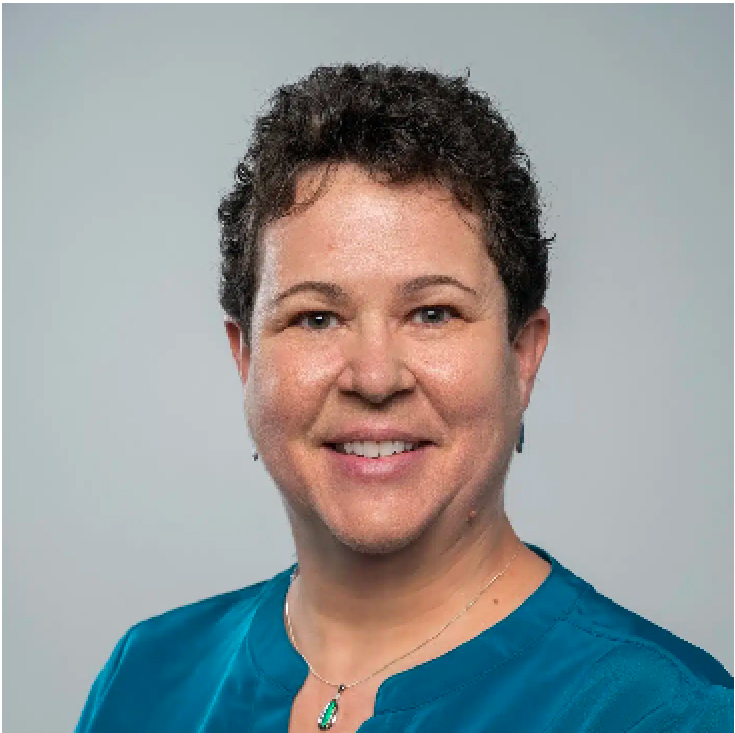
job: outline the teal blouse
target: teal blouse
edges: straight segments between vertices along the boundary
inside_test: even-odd
[[[361,733],[527,733],[640,733],[733,731],[733,678],[711,655],[610,601],[539,548],[528,546],[552,565],[552,571],[539,588],[509,616],[447,654],[386,679],[378,690],[373,715],[360,728]],[[307,666],[288,640],[282,612],[291,569],[267,581],[179,608],[136,625],[124,635],[94,683],[76,729],[77,733],[287,733],[291,704],[307,675]],[[332,730],[339,733],[339,719]]]

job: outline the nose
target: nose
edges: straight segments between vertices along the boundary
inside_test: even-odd
[[[397,393],[412,390],[415,384],[415,378],[412,372],[407,366],[404,359],[404,347],[397,336],[383,323],[375,322],[363,325],[350,335],[345,344],[345,365],[338,379],[338,385],[341,390],[358,394],[371,403],[380,404]]]

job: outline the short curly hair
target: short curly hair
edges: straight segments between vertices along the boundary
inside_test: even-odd
[[[235,187],[223,197],[219,207],[221,265],[220,302],[226,314],[239,325],[249,346],[259,267],[258,238],[265,225],[292,211],[298,177],[315,166],[351,162],[391,183],[438,182],[452,192],[459,203],[482,218],[487,249],[505,287],[508,309],[508,336],[511,343],[529,316],[542,305],[549,282],[548,257],[552,238],[542,237],[540,194],[528,160],[515,135],[486,94],[470,88],[465,77],[450,77],[424,69],[378,64],[320,66],[299,82],[276,89],[267,112],[257,118],[249,147],[235,170]]]

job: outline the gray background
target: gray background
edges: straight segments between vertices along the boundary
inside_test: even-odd
[[[515,461],[507,484],[511,516],[523,539],[537,543],[612,598],[710,651],[732,671],[733,219],[732,6],[340,5],[3,6],[4,134],[4,622],[4,721],[13,732],[72,730],[94,677],[124,630],[144,617],[261,579],[291,563],[293,548],[281,505],[268,476],[251,460],[237,377],[230,358],[217,299],[217,206],[247,141],[253,118],[275,86],[295,80],[322,63],[378,60],[424,65],[455,74],[470,66],[472,82],[496,97],[533,159],[548,204],[547,227],[558,235],[552,262],[551,339],[527,417],[527,449]]]

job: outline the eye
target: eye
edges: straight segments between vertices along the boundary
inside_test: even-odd
[[[428,317],[425,319],[421,318],[419,322],[424,325],[441,325],[448,322],[451,318],[459,316],[458,311],[450,306],[443,306],[438,305],[434,306],[428,306],[420,308],[414,311],[414,316],[424,314]],[[442,317],[442,314],[449,314],[449,317]]]
[[[330,318],[337,322],[337,316],[333,313],[325,311],[312,311],[299,314],[292,320],[291,325],[296,325],[311,330],[326,330],[329,328]]]

